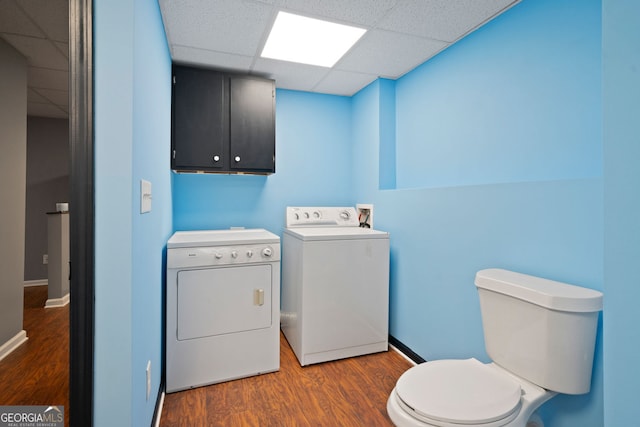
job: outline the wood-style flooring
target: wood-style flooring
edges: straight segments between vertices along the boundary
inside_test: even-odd
[[[301,367],[285,339],[281,334],[281,366],[278,372],[228,382],[165,395],[160,427],[186,426],[190,427],[207,426],[297,426],[393,426],[386,413],[386,401],[398,378],[411,364],[396,352],[392,351]],[[47,286],[25,288],[24,328],[29,339],[0,362],[0,405],[57,405],[65,407],[65,426],[69,425],[68,375],[69,369],[68,347],[69,307],[44,309],[47,296]]]
[[[65,406],[65,426],[69,425],[68,375],[69,371],[69,306],[44,309],[47,298],[47,286],[25,287],[24,294],[24,319],[23,328],[27,333],[28,340],[0,361],[0,405],[50,405]]]
[[[281,352],[280,371],[165,395],[160,427],[187,426],[192,427],[203,426],[278,426],[337,426],[341,427],[354,426],[393,426],[386,412],[387,399],[400,375],[412,365],[394,350],[386,352],[301,367],[282,333],[280,343]]]

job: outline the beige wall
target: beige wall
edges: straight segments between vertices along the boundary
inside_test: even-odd
[[[27,64],[26,59],[0,38],[0,150],[0,238],[0,347],[23,330],[23,295],[25,219],[26,170],[27,72]]]

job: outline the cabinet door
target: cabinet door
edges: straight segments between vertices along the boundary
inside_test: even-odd
[[[172,113],[173,117],[172,130],[172,168],[182,170],[212,170],[221,169],[225,163],[226,149],[228,142],[226,138],[225,119],[227,115],[224,106],[224,87],[225,79],[222,73],[213,71],[194,68],[174,66],[174,74]]]
[[[230,169],[240,171],[275,172],[275,84],[273,80],[263,79],[246,76],[231,76],[230,84]]]

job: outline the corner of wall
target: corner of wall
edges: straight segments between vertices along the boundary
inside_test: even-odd
[[[379,131],[380,135],[379,152],[379,189],[383,190],[396,189],[396,113],[395,90],[395,81],[386,79],[379,79]]]

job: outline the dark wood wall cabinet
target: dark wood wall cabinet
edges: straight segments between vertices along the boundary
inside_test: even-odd
[[[171,168],[176,172],[239,173],[270,174],[275,172],[275,81],[259,77],[184,66],[173,65]]]

